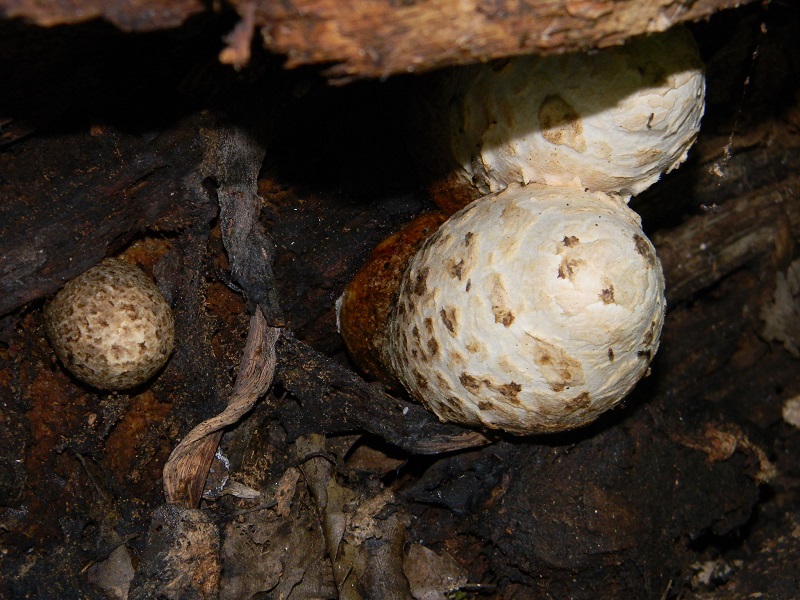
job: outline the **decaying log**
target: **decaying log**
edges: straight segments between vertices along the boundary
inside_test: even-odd
[[[200,0],[142,0],[128,1],[82,0],[71,2],[65,2],[61,0],[1,0],[0,5],[0,16],[7,18],[23,18],[45,27],[83,22],[94,19],[103,18],[125,31],[144,31],[180,26],[187,18],[204,10],[204,3]]]
[[[331,63],[326,74],[337,79],[360,77],[385,77],[397,73],[420,72],[447,65],[462,64],[517,54],[563,52],[616,45],[635,35],[664,30],[678,23],[706,18],[717,11],[747,3],[736,0],[700,0],[696,2],[653,0],[638,2],[616,2],[612,0],[562,0],[510,2],[492,2],[455,0],[406,2],[363,0],[296,0],[280,3],[262,1],[257,4],[256,23],[261,24],[265,47],[288,56],[288,66]],[[250,0],[238,0],[239,8],[251,4]]]
[[[771,257],[775,266],[786,266],[791,258],[794,239],[800,239],[800,196],[792,190],[800,189],[800,178],[794,177],[775,185],[732,199],[721,207],[710,208],[708,213],[693,217],[676,229],[659,230],[653,237],[667,280],[667,297],[670,304],[684,300],[721,279],[750,261],[762,257]]]
[[[85,271],[105,257],[110,248],[119,248],[140,232],[172,212],[181,212],[183,225],[192,221],[203,211],[197,196],[199,180],[194,177],[204,158],[204,141],[199,132],[206,118],[198,115],[180,123],[150,142],[144,137],[123,134],[110,128],[98,128],[93,137],[82,134],[66,136],[59,143],[62,155],[70,157],[41,177],[41,158],[54,150],[48,139],[33,140],[29,151],[0,153],[0,169],[7,177],[0,180],[0,263],[0,316],[36,298],[53,293],[66,281]],[[97,165],[110,165],[109,157],[114,157],[114,166],[98,170]]]
[[[287,56],[288,67],[315,64],[329,65],[328,76],[340,80],[424,71],[439,67],[532,52],[564,52],[616,45],[635,35],[665,30],[676,24],[707,18],[716,12],[745,4],[751,0],[649,0],[638,2],[618,2],[614,0],[560,0],[509,2],[505,1],[455,0],[397,2],[393,0],[288,0],[280,3],[272,0],[238,0],[232,3],[245,23],[228,40],[231,45],[222,60],[236,64],[248,58],[247,43],[259,30],[266,49]],[[56,0],[0,0],[0,16],[7,18],[21,17],[45,26],[104,18],[125,31],[143,31],[175,27],[204,9],[199,0],[149,0],[136,2],[88,0],[66,3]]]

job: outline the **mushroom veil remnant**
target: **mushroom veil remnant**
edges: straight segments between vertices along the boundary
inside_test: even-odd
[[[434,114],[444,114],[434,145],[456,162],[454,174],[462,185],[475,187],[475,197],[501,190],[511,183],[526,184],[532,182],[620,194],[627,198],[639,193],[684,161],[696,137],[704,110],[705,81],[698,49],[690,33],[681,27],[662,33],[633,39],[624,46],[604,49],[591,54],[579,53],[545,57],[523,56],[452,71],[441,92],[441,104],[435,102]]]
[[[78,378],[95,387],[106,390],[127,389],[145,382],[165,364],[174,347],[174,322],[171,309],[157,288],[139,268],[119,259],[107,259],[66,284],[45,308],[45,330],[53,348],[64,366]]]
[[[656,351],[665,313],[664,278],[653,247],[640,229],[639,217],[616,196],[532,184],[524,187],[514,185],[499,194],[476,201],[449,219],[413,258],[400,286],[399,298],[389,319],[384,361],[409,392],[444,420],[524,434],[568,429],[586,424],[621,400],[645,372]]]

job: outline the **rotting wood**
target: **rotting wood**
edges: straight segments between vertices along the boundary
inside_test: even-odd
[[[531,52],[566,52],[620,44],[633,35],[665,30],[677,24],[705,19],[716,12],[746,4],[751,0],[649,0],[638,2],[618,2],[614,0],[560,0],[509,2],[490,2],[453,0],[396,2],[392,0],[287,0],[279,3],[271,0],[237,0],[233,3],[245,26],[237,28],[238,45],[234,43],[222,54],[225,61],[240,65],[243,57],[241,41],[260,31],[266,49],[287,56],[287,67],[315,64],[330,65],[326,74],[339,82],[353,78],[380,77]],[[0,0],[0,17],[24,18],[44,27],[103,18],[124,31],[146,31],[175,27],[204,10],[199,0],[150,0],[139,2],[88,0],[66,3],[56,0]]]
[[[792,240],[800,238],[800,196],[792,190],[800,189],[800,177],[794,177],[769,187],[729,200],[722,206],[691,218],[677,228],[657,231],[652,237],[663,266],[667,282],[666,294],[669,304],[679,302],[713,284],[750,261],[764,257],[771,258],[776,266],[787,265],[792,255]]]
[[[120,247],[138,232],[170,214],[182,213],[181,223],[191,223],[205,209],[197,199],[199,183],[195,178],[203,159],[204,143],[198,132],[207,120],[206,116],[196,115],[181,122],[149,143],[138,136],[126,135],[106,127],[91,137],[83,135],[66,136],[61,143],[62,155],[70,157],[46,176],[27,182],[0,180],[0,194],[6,201],[0,205],[0,316],[28,302],[55,292],[65,282],[93,266],[106,256],[110,247]],[[31,141],[34,151],[21,160],[35,162],[38,154],[53,151],[46,139]],[[11,153],[0,157],[0,171],[15,158]],[[25,214],[25,226],[21,226],[19,214]]]
[[[398,2],[387,0],[294,0],[278,3],[262,0],[257,2],[256,23],[261,25],[264,44],[271,51],[288,55],[287,66],[292,67],[309,64],[330,64],[326,75],[339,81],[361,77],[385,77],[398,73],[420,72],[448,65],[469,63],[518,54],[567,52],[616,45],[635,35],[665,30],[679,23],[706,18],[716,12],[748,3],[737,0],[700,0],[693,2],[678,0],[650,0],[639,2],[616,2],[612,0],[562,0],[510,2],[490,2],[453,0]],[[252,0],[237,0],[238,11],[252,4]]]
[[[411,453],[418,454],[435,454],[487,445],[491,440],[479,432],[448,423],[440,423],[434,415],[419,405],[390,396],[381,390],[379,386],[368,384],[353,372],[290,336],[283,336],[277,345],[278,365],[277,379],[300,403],[285,405],[281,411],[282,420],[290,435],[294,437],[310,433],[344,433],[358,431],[371,433]]]

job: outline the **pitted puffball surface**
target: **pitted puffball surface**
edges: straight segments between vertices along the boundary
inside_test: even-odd
[[[139,268],[118,259],[107,259],[66,284],[45,309],[45,324],[47,336],[60,360],[79,379],[100,389],[111,390],[131,388],[146,381],[165,364],[174,346],[174,322],[171,309],[157,288]]]
[[[590,55],[584,53],[545,57],[520,57],[457,71],[451,83],[449,126],[452,154],[462,166],[461,177],[484,194],[499,191],[514,182],[524,184],[533,182],[615,193],[628,197],[636,195],[683,162],[698,132],[704,109],[705,81],[697,47],[688,30],[677,28],[668,32],[634,40],[622,47],[606,49]]]
[[[567,429],[588,423],[620,401],[644,373],[657,349],[665,311],[663,273],[653,246],[641,230],[639,218],[619,197],[532,184],[526,187],[512,186],[498,195],[477,200],[449,219],[414,257],[404,277],[392,318],[385,359],[408,391],[443,420],[525,434]]]

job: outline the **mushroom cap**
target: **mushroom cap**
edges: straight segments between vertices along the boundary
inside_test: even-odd
[[[564,430],[584,425],[619,402],[645,372],[657,349],[665,312],[664,279],[654,248],[640,228],[639,217],[617,196],[533,184],[523,187],[514,185],[499,194],[478,200],[450,218],[426,243],[412,260],[402,282],[392,317],[384,359],[406,389],[443,420],[525,434]]]
[[[101,263],[68,282],[45,308],[45,330],[52,346],[62,363],[79,379],[97,388],[107,390],[127,389],[145,382],[165,364],[174,347],[174,321],[171,309],[157,288],[141,269],[119,259],[105,259]]]
[[[614,193],[627,197],[636,195],[683,162],[698,133],[704,109],[705,80],[697,46],[689,31],[682,27],[667,32],[634,39],[624,46],[605,49],[592,54],[578,53],[548,57],[524,56],[455,71],[450,85],[448,133],[451,154],[460,166],[457,172],[463,182],[476,186],[481,194],[499,191],[514,181],[523,184],[533,182]]]

